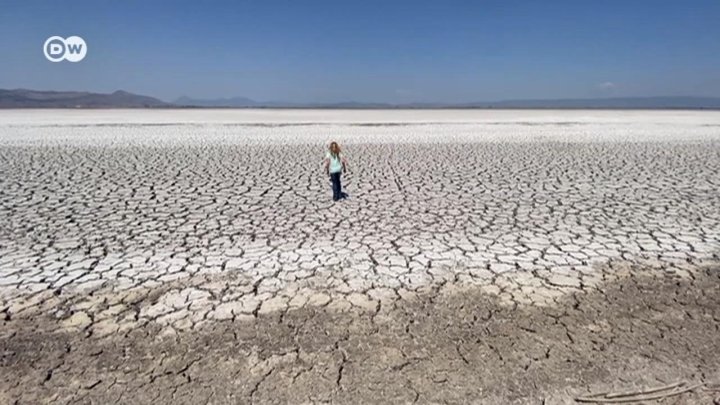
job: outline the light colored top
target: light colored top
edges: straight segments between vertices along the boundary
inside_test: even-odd
[[[326,159],[328,159],[330,163],[329,166],[329,172],[332,173],[337,173],[342,171],[342,163],[343,155],[344,154],[340,153],[336,156],[334,156],[328,151],[326,154]]]

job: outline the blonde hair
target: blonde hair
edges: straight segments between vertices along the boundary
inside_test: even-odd
[[[334,141],[332,141],[329,146],[329,150],[332,155],[338,157],[341,151],[340,147],[338,143]]]

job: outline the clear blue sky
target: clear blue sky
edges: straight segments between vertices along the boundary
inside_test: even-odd
[[[317,1],[142,1],[0,0],[0,88],[21,88],[109,92],[120,89],[170,100],[182,95],[203,98],[242,96],[264,101],[329,102],[343,100],[397,102],[420,101],[461,102],[527,98],[569,98],[584,97],[678,95],[720,96],[720,0],[659,0],[397,1],[351,0]],[[84,37],[88,45],[88,55],[81,63],[50,63],[43,57],[42,44],[51,35]]]

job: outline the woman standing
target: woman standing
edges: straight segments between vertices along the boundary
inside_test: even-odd
[[[333,200],[336,201],[346,198],[347,194],[342,191],[341,180],[341,173],[346,173],[346,160],[341,152],[340,146],[337,142],[333,141],[330,145],[324,161],[326,174],[329,175],[332,183],[333,195]]]

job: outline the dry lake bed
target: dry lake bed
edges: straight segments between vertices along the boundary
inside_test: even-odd
[[[562,404],[601,391],[636,391],[683,381],[701,387],[663,399],[664,404],[712,404],[720,390],[720,112],[699,111],[287,110],[0,110],[0,403],[194,404],[255,403],[397,403]],[[339,141],[349,161],[349,172],[342,180],[351,198],[334,204],[321,164],[328,141]]]

